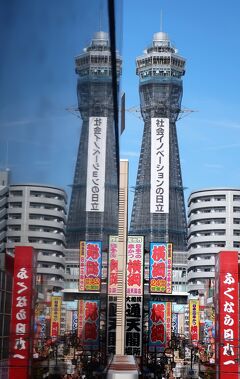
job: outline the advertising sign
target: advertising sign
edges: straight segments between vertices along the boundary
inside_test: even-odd
[[[109,250],[108,271],[108,295],[112,294],[113,295],[117,293],[118,283],[118,260],[117,256],[118,246],[118,236],[110,236],[109,239]]]
[[[107,124],[107,117],[90,117],[89,120],[88,150],[87,177],[86,202],[86,212],[104,212],[105,192],[105,182],[106,148]]]
[[[151,187],[150,194],[151,198],[150,205],[150,212],[159,214],[164,213],[169,213],[169,118],[151,118]]]
[[[172,332],[175,334],[179,333],[178,332],[178,313],[172,313]]]
[[[53,337],[58,338],[56,337],[60,335],[60,331],[61,313],[61,308],[62,300],[61,296],[52,296],[51,299],[51,321],[50,332],[50,336]]]
[[[142,356],[142,325],[143,321],[142,319],[143,297],[141,296],[133,297],[127,297],[126,300],[126,313],[125,311],[126,317],[126,342],[125,347],[126,345],[125,353],[128,355]]]
[[[157,293],[161,293],[172,294],[172,243],[151,242],[150,245],[150,273],[149,277],[150,291],[151,294]]]
[[[35,267],[35,254],[33,248],[28,246],[29,247],[16,247],[15,252],[12,303],[11,332],[10,340],[9,379],[15,379],[17,374],[17,379],[29,379],[30,377],[32,350],[33,329],[34,307]]]
[[[99,336],[100,314],[100,300],[79,300],[79,309],[78,316],[79,314],[78,325],[78,335],[80,339],[81,343],[85,349],[95,350],[99,351]]]
[[[218,255],[216,261],[216,292],[215,299],[216,321],[216,352],[217,374],[217,378],[224,379],[237,379],[239,376],[239,307],[238,280],[238,251],[221,251]]]
[[[101,286],[102,259],[102,243],[99,241],[80,241],[80,265],[79,270],[80,274],[79,283],[79,290],[82,291],[100,292]]]
[[[171,340],[172,332],[172,306],[171,302],[166,302],[166,336],[167,342]]]
[[[107,350],[108,354],[115,354],[116,350],[116,326],[117,306],[117,296],[108,296],[108,304],[107,323]]]
[[[78,325],[78,312],[77,310],[73,310],[72,313],[72,331],[73,335],[75,333],[77,333]]]
[[[128,236],[127,255],[127,288],[126,292],[128,296],[139,296],[143,295],[143,272],[144,250],[144,236]]]
[[[189,325],[190,337],[193,345],[196,347],[199,340],[200,325],[199,314],[199,300],[195,299],[197,300],[189,300]]]
[[[162,351],[166,347],[168,339],[171,338],[171,315],[170,317],[171,311],[171,303],[163,302],[158,302],[150,301],[149,314],[149,351]]]

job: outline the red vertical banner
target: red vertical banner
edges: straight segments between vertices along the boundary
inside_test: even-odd
[[[33,289],[35,285],[35,254],[32,247],[26,246],[28,247],[15,247],[15,254],[13,283],[12,306],[11,333],[10,340],[10,356],[9,363],[10,367],[9,374],[9,379],[29,379],[30,377],[33,340],[33,333],[34,301],[34,294]]]
[[[150,301],[149,314],[149,351],[159,351],[166,347],[167,343],[167,307],[167,303],[165,302]]]
[[[223,251],[218,254],[216,261],[216,291],[215,298],[216,320],[216,352],[217,374],[218,379],[238,379],[239,361],[239,305],[238,282],[238,251]]]
[[[94,350],[96,351],[99,350],[99,339],[100,317],[100,300],[79,300],[78,323],[78,335],[81,341],[81,343],[85,349]]]
[[[118,249],[118,236],[110,236],[109,239],[109,248],[108,269],[108,294],[111,295],[116,295],[118,286],[118,259],[117,255]]]
[[[172,328],[172,303],[170,302],[166,302],[166,339],[167,343],[171,340]]]

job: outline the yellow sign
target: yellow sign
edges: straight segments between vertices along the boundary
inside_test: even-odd
[[[56,337],[60,334],[60,330],[61,312],[61,304],[62,300],[61,296],[52,296],[51,301],[51,325],[50,334],[52,337]]]
[[[190,300],[189,303],[189,320],[190,336],[191,340],[194,345],[197,344],[197,343],[199,339],[199,324],[200,320],[199,309],[199,300],[195,299],[197,300]]]

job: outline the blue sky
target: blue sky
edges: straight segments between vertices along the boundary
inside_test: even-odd
[[[99,9],[102,9],[102,27],[107,30],[105,1],[61,0],[22,0],[0,0],[0,36],[1,55],[0,80],[0,168],[11,167],[14,182],[43,182],[68,188],[72,181],[80,129],[80,120],[65,109],[76,104],[76,75],[74,71],[74,57],[88,44],[93,33],[99,26]],[[240,5],[238,0],[224,1],[218,0],[124,0],[123,5],[123,27],[122,44],[123,66],[122,91],[126,91],[126,108],[139,107],[138,78],[135,73],[135,57],[142,54],[144,48],[151,44],[153,34],[160,30],[160,14],[163,13],[163,31],[168,33],[173,43],[187,60],[186,74],[183,80],[183,107],[196,111],[178,121],[178,134],[183,180],[186,198],[195,189],[220,186],[240,187],[240,109],[239,105],[240,99],[239,89],[240,79],[240,25],[239,21]],[[121,158],[129,158],[130,168],[129,184],[134,187],[143,128],[143,122],[132,113],[126,112],[126,130],[121,139]]]

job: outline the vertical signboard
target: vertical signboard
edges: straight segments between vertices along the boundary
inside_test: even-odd
[[[118,247],[118,236],[110,236],[109,239],[109,248],[108,269],[108,293],[109,295],[113,295],[117,293],[118,277],[118,259],[117,255]]]
[[[115,354],[116,350],[116,326],[117,306],[117,296],[113,296],[112,295],[108,296],[108,304],[107,323],[107,350],[108,354]]]
[[[127,291],[126,289],[127,296],[143,296],[143,271],[144,249],[144,236],[128,236],[127,255]]]
[[[166,302],[166,337],[167,343],[171,340],[172,332],[172,306],[171,302]]]
[[[81,342],[85,349],[94,350],[99,350],[99,336],[100,314],[100,300],[79,300],[79,309],[78,316],[79,314],[78,327],[78,335],[80,338]]]
[[[47,334],[46,336],[46,319],[45,315],[40,315],[38,319],[39,320],[40,330],[39,335],[40,339],[42,339],[46,338]]]
[[[116,323],[117,307],[117,303],[118,281],[118,259],[117,255],[118,249],[118,236],[109,236],[109,245],[108,268],[108,300],[107,323],[107,354],[115,354],[116,350]]]
[[[192,342],[192,343],[196,347],[199,340],[200,323],[199,316],[199,300],[195,299],[197,300],[189,300],[189,326],[190,338]]]
[[[61,296],[52,296],[51,299],[51,321],[50,332],[50,336],[56,338],[60,335],[60,331],[61,313],[61,308],[62,300]]]
[[[150,212],[159,214],[164,213],[169,213],[169,118],[151,118],[151,187],[150,194],[151,198],[150,205]]]
[[[100,292],[101,286],[102,257],[102,245],[101,241],[80,241],[80,266],[79,271],[80,275],[79,282],[79,290],[82,291]]]
[[[80,260],[79,261],[79,291],[84,291],[85,289],[85,258],[86,242],[84,241],[80,241],[80,245],[79,256]]]
[[[77,333],[78,327],[78,312],[77,310],[73,310],[72,313],[72,332],[73,334]]]
[[[178,332],[178,313],[172,313],[172,333],[176,335]]]
[[[89,120],[88,150],[87,175],[86,203],[86,211],[91,212],[104,212],[105,190],[105,176],[106,154],[106,147],[107,125],[107,117],[90,117]]]
[[[216,262],[216,294],[215,298],[216,320],[216,352],[217,374],[217,378],[224,379],[237,379],[239,370],[239,305],[238,282],[238,251],[223,251],[218,254]]]
[[[34,301],[35,275],[34,276],[35,262],[35,255],[32,247],[16,247],[15,250],[14,271],[13,282],[12,307],[11,330],[10,342],[9,379],[15,379],[17,374],[17,379],[29,379],[30,377],[32,350],[33,340],[33,333]]]
[[[130,296],[126,298],[126,342],[125,354],[131,355],[142,356],[142,325],[143,321],[142,319],[143,297],[141,296]]]
[[[150,301],[149,314],[149,351],[159,351],[166,347],[169,338],[170,340],[171,338],[171,303],[165,302],[160,302]]]
[[[150,272],[149,279],[150,289],[150,293],[154,294],[155,293],[162,293],[171,294],[172,292],[172,243],[151,242],[150,245]]]

